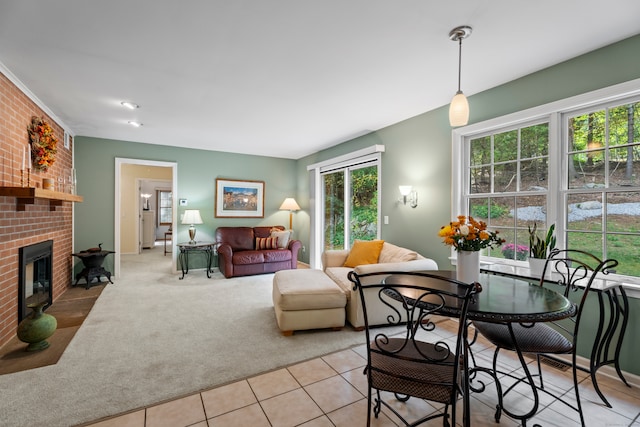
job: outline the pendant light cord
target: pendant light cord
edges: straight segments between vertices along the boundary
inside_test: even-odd
[[[461,93],[461,55],[462,41],[462,37],[459,37],[458,42],[459,40],[459,67],[458,86],[458,93]]]

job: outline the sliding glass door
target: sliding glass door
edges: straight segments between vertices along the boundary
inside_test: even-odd
[[[323,246],[324,250],[335,249],[344,249],[344,245],[346,232],[345,227],[345,219],[347,216],[345,212],[345,190],[344,186],[345,180],[345,170],[339,170],[341,171],[324,174],[323,179],[324,221],[324,241]]]
[[[373,240],[379,237],[378,186],[378,162],[367,162],[365,163],[341,168],[322,173],[323,199],[323,250],[334,249],[348,249],[355,239],[362,240]]]

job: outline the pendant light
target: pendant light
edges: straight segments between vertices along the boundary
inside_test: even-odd
[[[467,99],[461,90],[461,56],[462,40],[468,37],[472,33],[472,28],[468,26],[460,26],[453,29],[449,34],[449,38],[453,41],[459,42],[459,54],[458,89],[450,104],[449,115],[449,119],[451,127],[463,126],[468,123],[469,113],[469,107]]]

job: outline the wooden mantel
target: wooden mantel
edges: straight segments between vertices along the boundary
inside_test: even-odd
[[[10,187],[4,186],[0,188],[0,196],[16,197],[16,211],[26,211],[26,205],[34,204],[36,199],[49,199],[50,211],[55,211],[57,206],[61,206],[63,202],[82,202],[83,198],[77,195],[31,187]]]

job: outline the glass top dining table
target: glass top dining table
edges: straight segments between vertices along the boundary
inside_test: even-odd
[[[467,320],[500,323],[506,324],[512,332],[512,324],[519,323],[548,322],[567,318],[575,314],[576,306],[564,296],[550,289],[516,278],[480,273],[478,281],[482,287],[473,295],[468,311]],[[526,362],[516,341],[515,349],[534,399],[531,409],[522,414],[517,414],[504,407],[502,388],[497,372],[490,368],[481,367],[475,364],[475,359],[471,353],[469,354],[474,361],[473,366],[469,366],[469,357],[464,357],[464,363],[467,381],[465,387],[470,387],[476,373],[483,372],[494,378],[497,388],[498,398],[497,413],[503,412],[515,419],[522,420],[523,426],[528,419],[536,413],[539,405],[538,392]],[[428,310],[436,309],[438,314],[453,316],[458,315],[460,310],[458,298],[445,299],[444,306],[439,298],[431,301],[423,289],[408,288],[396,288],[398,292],[388,292],[387,295],[395,299],[401,298],[398,293],[404,297],[407,303]],[[392,273],[384,278],[384,284],[400,286],[421,286],[435,288],[449,287],[445,290],[455,292],[456,284],[438,280],[425,276]],[[456,271],[420,271],[418,272],[455,279]],[[470,426],[470,406],[467,398],[464,403],[464,426]],[[484,390],[484,385],[471,389],[480,392]],[[475,336],[468,345],[475,343]],[[500,418],[496,414],[496,421]]]
[[[571,317],[575,312],[576,308],[574,304],[562,295],[552,290],[514,278],[481,273],[479,279],[482,289],[474,295],[468,311],[468,319],[489,322],[509,323],[514,322],[546,322]],[[449,286],[448,282],[432,280],[424,276],[413,276],[402,274],[396,276],[392,274],[385,279],[385,283],[400,285],[404,284],[416,286]],[[456,315],[459,310],[456,302],[452,302],[438,310],[444,315]],[[421,272],[455,279],[456,272],[439,270]],[[404,288],[402,293],[406,298],[419,297],[423,292],[409,288]]]

